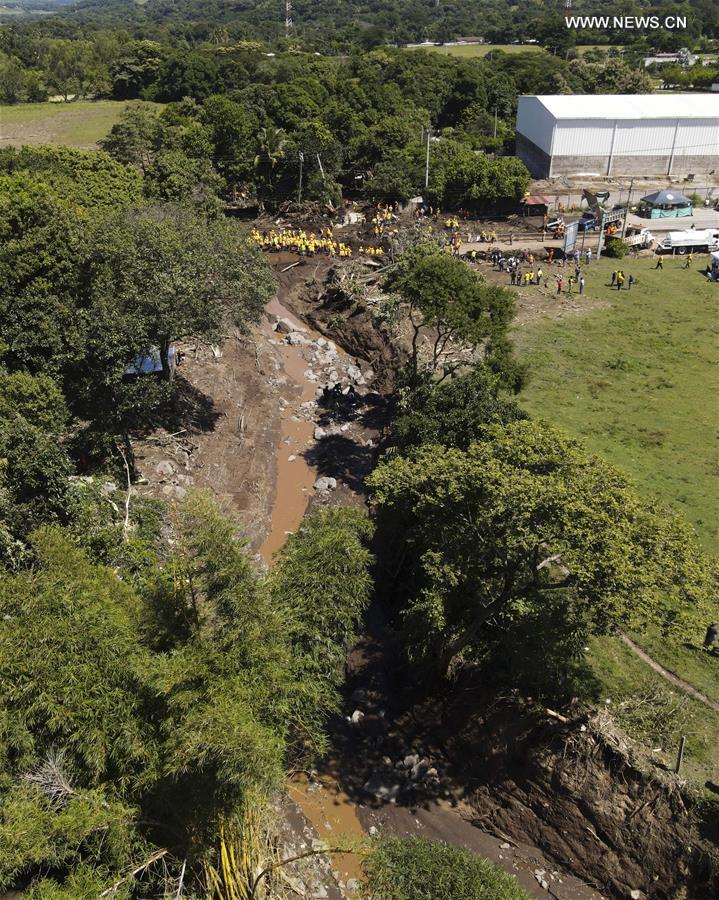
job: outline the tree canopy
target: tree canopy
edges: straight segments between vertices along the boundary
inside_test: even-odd
[[[564,622],[580,636],[590,632],[603,633],[617,627],[640,628],[650,624],[681,633],[694,631],[711,615],[716,588],[716,573],[681,520],[644,502],[623,475],[547,425],[518,420],[507,425],[488,425],[483,436],[465,450],[424,445],[403,457],[397,456],[383,462],[369,479],[376,514],[404,560],[402,610],[410,656],[432,663],[444,674],[456,661],[483,658],[501,633],[511,631],[525,616],[549,614],[555,602],[564,610]]]
[[[468,362],[474,352],[481,348],[483,355],[489,360],[495,347],[504,345],[514,310],[514,296],[502,286],[488,283],[464,263],[435,244],[419,244],[402,255],[398,265],[387,277],[384,285],[389,291],[397,293],[407,306],[407,317],[411,332],[411,349],[410,368],[414,380],[425,370],[444,378]]]

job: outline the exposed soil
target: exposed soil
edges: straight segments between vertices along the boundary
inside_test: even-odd
[[[289,803],[287,816],[293,844],[307,845],[310,822],[318,838],[330,842],[339,834],[384,829],[397,834],[417,833],[469,847],[514,872],[531,895],[580,900],[607,896],[686,900],[719,896],[716,866],[696,829],[676,777],[640,764],[638,749],[609,726],[578,714],[568,722],[542,715],[515,697],[497,697],[468,679],[445,693],[417,695],[403,680],[400,656],[378,608],[348,661],[347,718],[334,723],[333,753],[310,783],[295,783]],[[376,386],[388,387],[401,352],[375,323],[366,304],[344,308],[345,298],[324,285],[334,264],[326,258],[305,261],[284,273],[280,271],[298,260],[289,253],[268,258],[279,276],[281,305],[342,345],[331,359],[310,329],[293,347],[266,322],[247,340],[233,335],[217,358],[209,348],[188,354],[180,373],[187,385],[186,433],[171,437],[164,432],[135,446],[141,471],[151,482],[139,489],[177,499],[192,484],[211,488],[225,506],[234,510],[257,550],[269,532],[274,546],[263,548],[265,559],[298,524],[308,503],[363,503],[363,480],[373,465],[386,405]],[[310,878],[319,878],[319,894],[309,887],[306,896],[336,896],[359,871],[357,856],[329,863],[322,857]],[[346,386],[350,365],[370,374],[359,409],[323,403],[321,386],[336,380]],[[336,489],[317,492],[308,484],[316,475],[336,478]],[[292,469],[301,456],[304,467]]]
[[[500,695],[469,677],[428,698],[404,681],[392,640],[377,614],[372,633],[365,636],[352,654],[348,710],[364,712],[358,724],[341,727],[336,741],[337,755],[333,763],[346,794],[367,808],[360,814],[364,823],[381,825],[403,833],[426,833],[471,846],[472,838],[465,826],[468,821],[482,830],[474,839],[482,845],[479,851],[507,867],[508,862],[535,879],[534,887],[558,897],[631,896],[678,900],[716,897],[719,890],[719,856],[710,842],[700,834],[680,778],[660,768],[643,749],[617,729],[607,714],[592,717],[580,709],[568,717],[545,712],[513,695]],[[384,789],[394,800],[388,805],[380,795]]]
[[[234,514],[242,531],[256,551],[264,538],[271,511],[276,470],[275,453],[280,431],[278,398],[285,379],[278,350],[270,344],[260,326],[247,337],[232,332],[220,349],[202,345],[185,347],[185,356],[176,376],[184,406],[177,418],[177,425],[158,430],[149,438],[133,442],[140,483],[134,488],[138,493],[161,497],[170,501],[182,499],[190,488],[210,489],[224,511]]]

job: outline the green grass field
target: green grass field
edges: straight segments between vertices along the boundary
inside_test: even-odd
[[[421,48],[414,47],[409,49],[426,49],[436,52],[466,58],[476,58],[483,57],[492,51],[497,50],[512,54],[531,52],[546,52],[543,47],[535,44],[507,44],[503,45],[497,44],[467,44],[463,45],[443,45],[437,46],[431,45]],[[580,55],[595,49],[607,50],[609,45],[587,45],[576,48]]]
[[[699,538],[712,553],[718,550],[719,466],[717,462],[717,390],[719,386],[719,285],[708,283],[702,272],[707,256],[696,256],[692,270],[683,270],[684,258],[665,259],[665,271],[655,271],[653,259],[602,260],[585,268],[587,312],[556,320],[544,319],[515,330],[518,350],[531,367],[531,382],[519,399],[527,409],[579,437],[590,448],[631,475],[645,495],[658,497],[663,503],[680,511],[695,527]],[[595,681],[591,699],[611,698],[613,712],[632,735],[672,755],[681,733],[689,737],[687,774],[699,782],[719,776],[719,715],[666,682],[615,637],[592,640],[588,659]],[[719,699],[719,658],[706,655],[699,647],[703,634],[697,635],[694,647],[670,641],[651,630],[633,637],[654,659],[714,699]],[[611,290],[608,285],[615,267],[638,279],[631,292]]]
[[[419,48],[414,47],[409,49],[425,49],[444,54],[467,58],[472,58],[483,57],[493,50],[500,50],[509,53],[536,52],[544,52],[543,48],[537,45],[516,45],[510,44],[506,45],[490,44],[468,44],[464,45],[438,45],[440,46],[429,45],[425,47]]]
[[[106,136],[113,124],[117,121],[125,103],[120,101],[101,100],[97,101],[79,101],[67,103],[53,103],[22,104],[0,107],[0,146],[19,145],[60,144],[80,148],[93,148],[101,138]]]
[[[591,673],[584,699],[606,707],[631,736],[640,741],[650,750],[652,759],[670,766],[674,764],[680,736],[687,736],[685,763],[682,772],[700,791],[707,780],[719,784],[719,714],[666,681],[636,656],[616,636],[590,639],[587,657]],[[707,659],[716,671],[719,667],[719,658]]]
[[[519,399],[531,413],[544,416],[570,433],[580,436],[588,447],[630,474],[644,492],[679,510],[694,525],[703,544],[714,553],[719,549],[719,522],[716,514],[719,497],[719,465],[717,461],[717,392],[719,388],[719,285],[709,283],[701,273],[707,256],[696,256],[692,270],[683,270],[683,258],[667,258],[664,271],[655,271],[652,259],[615,261],[606,259],[585,268],[587,305],[600,307],[583,314],[526,325],[515,333],[518,349],[531,368],[530,383]],[[619,266],[638,280],[631,292],[609,290],[610,272]]]

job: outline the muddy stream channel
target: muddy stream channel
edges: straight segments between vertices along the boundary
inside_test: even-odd
[[[352,489],[338,477],[344,469],[339,459],[335,467],[324,457],[323,471],[337,471],[337,479],[322,477],[317,467],[318,449],[324,438],[335,436],[351,440],[356,447],[372,447],[376,434],[365,429],[353,415],[329,414],[320,402],[323,386],[341,383],[345,390],[353,383],[360,394],[370,392],[374,374],[365,363],[357,362],[290,313],[276,297],[267,307],[268,319],[263,328],[265,337],[279,353],[283,370],[280,375],[280,434],[276,455],[276,484],[269,531],[259,551],[268,566],[291,532],[298,530],[313,495],[321,502],[335,492],[343,494]],[[588,900],[601,896],[580,882],[556,869],[537,848],[506,843],[476,828],[443,803],[431,809],[414,810],[396,805],[375,809],[352,800],[332,775],[323,770],[309,778],[298,775],[288,781],[288,796],[314,830],[313,845],[335,847],[361,843],[369,833],[385,829],[397,834],[418,834],[463,846],[491,859],[513,874],[532,897],[556,897],[560,900]],[[329,864],[335,880],[310,896],[332,898],[358,898],[361,874],[360,853],[333,853]],[[544,879],[544,872],[554,870],[550,885]]]
[[[276,485],[269,532],[259,551],[269,566],[273,555],[282,547],[288,535],[298,529],[313,494],[319,473],[306,456],[316,445],[317,416],[320,410],[316,404],[323,385],[341,382],[346,389],[350,382],[346,371],[354,372],[354,362],[295,317],[276,298],[266,307],[270,319],[269,330],[277,320],[285,331],[274,331],[269,338],[277,341],[287,382],[281,413],[281,431],[276,460]],[[311,784],[305,776],[296,776],[288,785],[290,797],[310,822],[319,839],[329,846],[341,842],[363,840],[365,833],[359,819],[356,806],[331,777],[321,776]],[[361,872],[360,855],[348,853],[332,855],[332,868],[339,885],[354,885],[353,879],[359,879]],[[289,324],[295,329],[288,333]]]

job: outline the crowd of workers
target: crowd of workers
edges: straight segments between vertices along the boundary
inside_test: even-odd
[[[307,232],[302,230],[281,228],[261,232],[254,228],[251,234],[251,240],[264,250],[272,252],[286,251],[309,257],[317,255],[324,255],[341,258],[351,258],[354,251],[350,245],[335,239],[331,228],[322,228],[317,232]],[[358,255],[373,257],[383,257],[385,252],[382,246],[360,246],[357,251]]]

